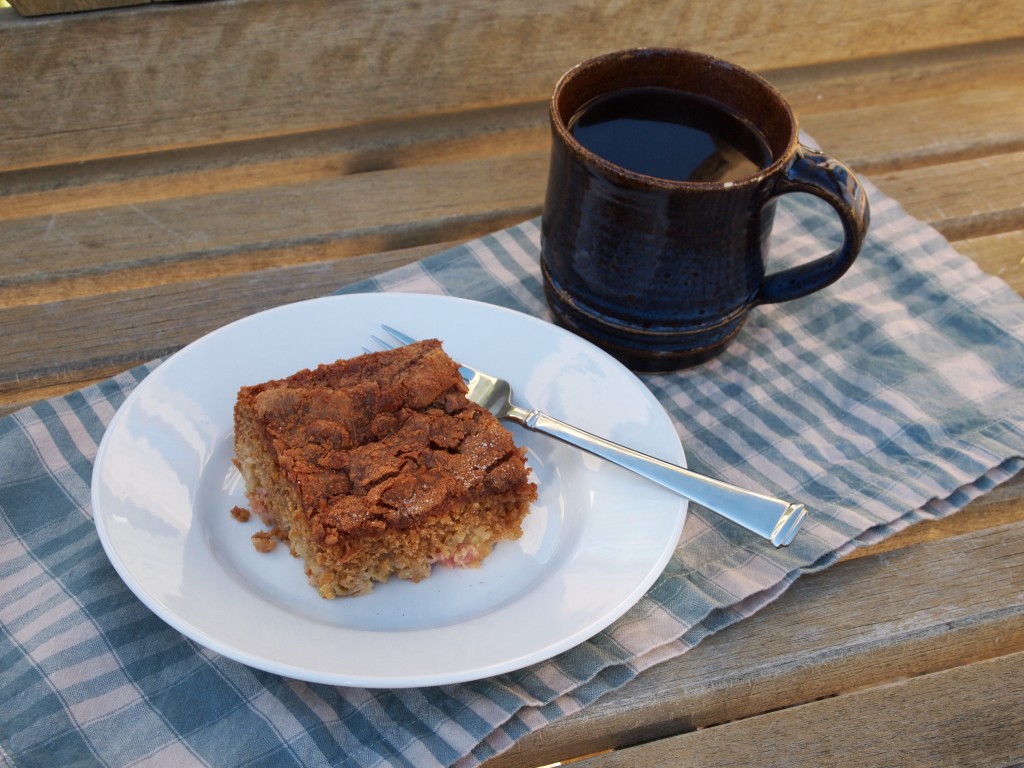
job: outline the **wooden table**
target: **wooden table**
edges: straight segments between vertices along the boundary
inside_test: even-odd
[[[426,3],[221,0],[31,18],[0,8],[0,413],[72,390],[168,352],[231,320],[285,302],[311,297],[540,213],[547,162],[546,98],[561,71],[591,54],[640,45],[690,47],[723,56],[763,73],[789,97],[810,135],[942,233],[984,269],[1024,291],[1024,14],[1017,1],[916,3],[908,0],[794,2],[494,3],[484,0]],[[650,670],[620,692],[525,739],[492,766],[533,766],[590,754],[587,765],[1009,765],[1024,762],[1024,477],[1019,476],[945,521],[919,525],[794,586],[781,600],[679,658]]]

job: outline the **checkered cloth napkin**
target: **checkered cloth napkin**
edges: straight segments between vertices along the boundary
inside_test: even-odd
[[[611,628],[560,656],[516,672],[470,683],[421,689],[366,690],[296,682],[246,667],[205,649],[168,627],[132,595],[106,560],[91,519],[89,484],[96,447],[117,406],[157,362],[73,394],[41,403],[0,420],[0,759],[15,765],[476,765],[546,724],[576,711],[658,662],[681,654],[710,634],[745,618],[783,593],[800,575],[826,567],[859,543],[876,541],[918,521],[950,514],[1024,467],[1024,300],[949,247],[937,232],[906,215],[896,203],[869,185],[874,220],[866,248],[852,270],[838,283],[813,297],[756,310],[740,336],[721,357],[694,370],[643,378],[675,421],[691,466],[733,482],[806,502],[812,513],[792,547],[778,550],[700,508],[692,508],[674,558],[648,594]],[[350,292],[381,291],[442,293],[490,302],[547,318],[538,269],[539,231],[534,220],[346,289]],[[786,199],[777,215],[772,268],[823,254],[838,229],[832,214],[811,201]]]

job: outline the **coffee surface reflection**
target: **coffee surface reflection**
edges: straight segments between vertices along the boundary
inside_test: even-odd
[[[709,99],[665,87],[637,87],[612,92],[595,98],[578,110],[569,121],[569,130],[581,145],[595,154],[629,171],[672,181],[705,182],[736,181],[755,174],[771,164],[772,156],[766,141],[757,129],[722,105]]]

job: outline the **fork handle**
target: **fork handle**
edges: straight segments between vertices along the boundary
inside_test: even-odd
[[[529,429],[550,435],[619,465],[684,496],[769,541],[777,547],[789,545],[796,535],[806,515],[804,504],[788,502],[738,487],[661,460],[599,437],[536,410],[512,416]]]

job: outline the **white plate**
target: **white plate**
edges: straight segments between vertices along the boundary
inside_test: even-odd
[[[362,294],[327,298],[284,306],[240,320],[198,340],[164,362],[137,387],[114,417],[99,447],[92,483],[94,517],[102,544],[118,573],[137,596],[166,622],[198,643],[252,667],[313,682],[370,687],[424,686],[483,678],[541,661],[585,641],[621,616],[655,582],[674,550],[686,515],[686,500],[604,461],[548,437],[513,427],[517,442],[525,446],[540,491],[519,541],[500,544],[480,569],[436,568],[430,577],[417,584],[393,579],[365,596],[324,601],[307,582],[302,563],[281,546],[266,555],[256,552],[250,540],[260,522],[238,523],[229,512],[235,504],[246,506],[241,477],[234,467],[232,410],[238,388],[362,352],[383,322],[420,337],[440,337],[451,356],[511,380],[519,401],[668,461],[684,463],[684,453],[669,417],[644,384],[614,359],[578,337],[538,319],[487,304],[444,297],[410,294]]]

